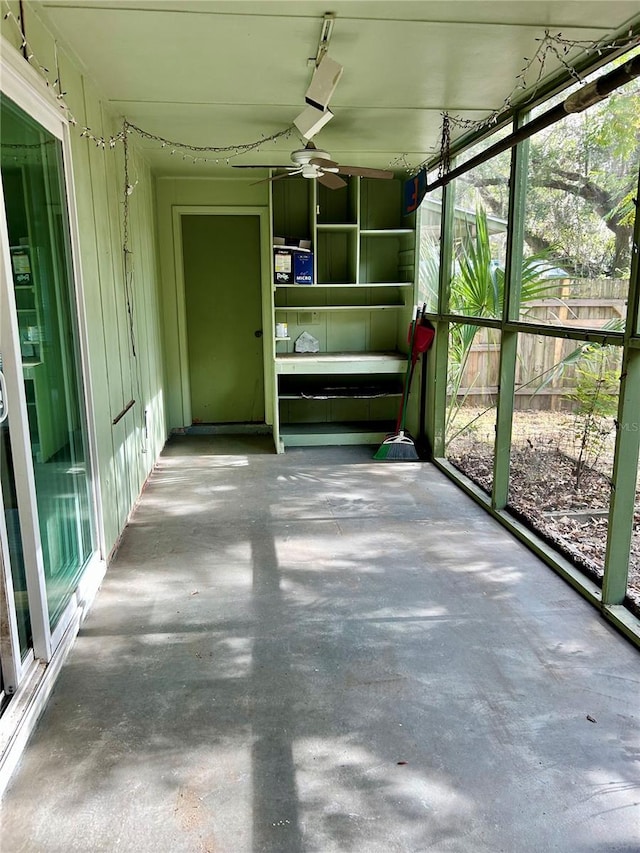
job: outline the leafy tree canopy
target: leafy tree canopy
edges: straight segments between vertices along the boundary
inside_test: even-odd
[[[565,119],[532,137],[528,144],[528,168],[525,225],[525,239],[530,254],[553,248],[556,260],[577,277],[625,277],[629,274],[633,225],[640,158],[640,84],[636,79],[583,113],[568,115]],[[457,204],[472,209],[479,202],[484,203],[494,216],[507,218],[509,155],[503,154],[468,173],[457,181]]]

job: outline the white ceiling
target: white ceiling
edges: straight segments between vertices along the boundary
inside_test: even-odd
[[[116,113],[153,134],[195,145],[225,145],[250,142],[288,127],[302,109],[313,69],[307,59],[315,56],[325,11],[337,15],[328,53],[345,68],[330,107],[336,116],[313,140],[342,163],[387,168],[403,155],[413,167],[438,150],[442,111],[477,120],[501,105],[514,88],[517,76],[548,28],[568,39],[596,41],[640,21],[639,3],[611,0],[579,2],[530,2],[514,0],[433,0],[273,0],[34,0],[31,4],[84,68]],[[143,142],[153,167],[158,174],[241,174],[225,164],[183,162],[154,142]],[[296,134],[231,161],[237,163],[288,163],[288,151],[301,145]],[[557,71],[559,63],[550,59],[544,75]]]

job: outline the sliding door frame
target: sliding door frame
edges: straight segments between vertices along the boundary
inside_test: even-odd
[[[82,615],[83,604],[97,588],[105,569],[104,527],[98,480],[96,431],[92,407],[87,335],[81,269],[79,263],[80,252],[69,126],[60,104],[42,79],[11,45],[3,39],[0,63],[2,93],[62,143],[64,196],[70,240],[70,273],[73,279],[73,318],[77,328],[80,363],[78,367],[82,383],[81,406],[87,425],[87,461],[90,489],[92,553],[69,601],[54,627],[50,629],[36,495],[17,322],[4,203],[0,212],[1,265],[3,297],[0,301],[0,326],[6,374],[8,400],[13,417],[10,421],[10,432],[21,521],[26,578],[35,658],[48,663],[67,634],[75,635]],[[5,521],[1,518],[0,527],[5,555],[6,532]]]

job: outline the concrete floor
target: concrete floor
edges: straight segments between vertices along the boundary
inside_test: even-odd
[[[267,439],[202,436],[172,439],[164,452],[2,805],[2,852],[149,851],[156,853],[300,853],[426,851],[465,853],[637,853],[640,848],[639,706],[640,654],[588,604],[430,465],[373,463],[369,448],[301,450],[272,456]]]

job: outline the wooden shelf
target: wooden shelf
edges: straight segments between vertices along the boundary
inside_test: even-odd
[[[341,232],[356,231],[358,227],[357,223],[332,223],[322,224],[318,223],[316,227],[318,231],[331,232]]]
[[[274,306],[274,310],[278,312],[321,312],[344,311],[350,311],[395,310],[405,307],[403,303],[394,303],[392,304],[377,304],[335,305],[307,306]]]
[[[314,394],[305,394],[303,391],[297,394],[288,392],[282,393],[278,395],[278,400],[289,401],[303,400],[307,402],[312,401],[341,400],[349,399],[368,400],[380,399],[394,397],[398,398],[402,396],[402,391],[393,391],[395,392],[375,393],[368,394],[362,393],[352,394],[352,395],[328,392],[325,394],[318,393]]]
[[[347,422],[291,424],[282,424],[280,428],[280,438],[285,447],[290,447],[367,444],[377,445],[381,443],[387,435],[395,431],[395,423],[391,421],[383,422]]]
[[[406,369],[406,356],[400,353],[364,353],[344,352],[342,353],[298,353],[276,354],[275,361],[277,374],[328,374],[403,374]]]
[[[387,236],[391,237],[396,236],[413,235],[413,229],[397,228],[392,228],[390,229],[364,229],[360,230],[360,236],[364,237],[375,236],[383,237]]]
[[[283,288],[302,289],[320,288],[324,289],[339,288],[361,289],[376,288],[413,288],[413,282],[404,281],[400,282],[396,282],[348,283],[319,283],[311,285],[299,284],[276,284],[273,286],[277,289]]]
[[[325,376],[281,376],[279,385],[278,400],[283,401],[364,400],[369,401],[402,396],[403,378],[395,375],[365,375],[329,377]]]

